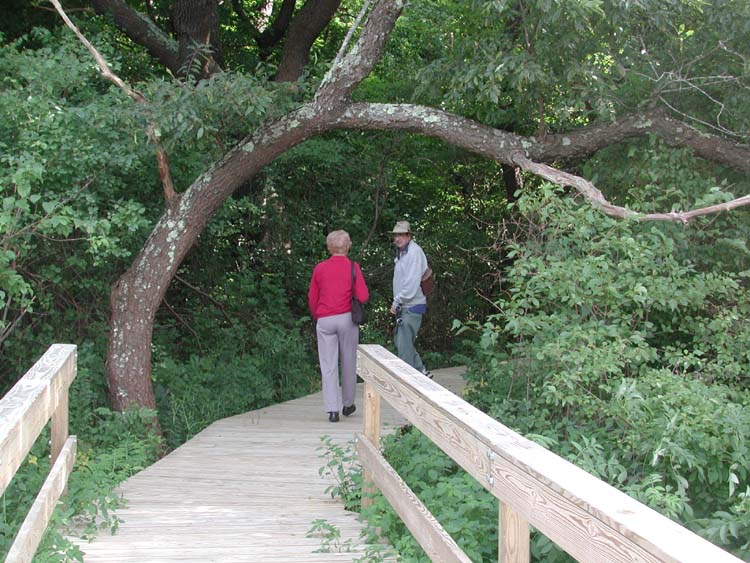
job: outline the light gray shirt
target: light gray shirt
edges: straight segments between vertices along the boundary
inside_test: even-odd
[[[421,289],[421,280],[428,267],[427,259],[421,247],[412,239],[404,249],[400,250],[395,261],[393,280],[393,306],[408,307],[426,303],[426,298]]]

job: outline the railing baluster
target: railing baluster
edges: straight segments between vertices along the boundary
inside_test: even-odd
[[[498,563],[529,563],[530,559],[530,532],[528,522],[510,507],[504,503],[500,502],[499,515],[499,556]]]
[[[381,427],[381,402],[380,395],[369,382],[365,382],[364,395],[365,420],[364,421],[364,434],[376,448],[379,446]],[[371,505],[373,501],[372,496],[377,491],[377,487],[373,483],[372,473],[366,469],[363,472],[362,491],[361,506],[364,508]]]
[[[68,389],[66,388],[61,391],[57,408],[56,408],[51,417],[51,444],[50,448],[51,454],[51,463],[54,464],[68,437],[68,424],[69,420],[68,397]]]

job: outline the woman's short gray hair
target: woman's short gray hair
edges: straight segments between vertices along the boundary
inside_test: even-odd
[[[328,234],[326,240],[327,250],[332,254],[347,254],[352,244],[349,234],[343,230],[336,230]]]

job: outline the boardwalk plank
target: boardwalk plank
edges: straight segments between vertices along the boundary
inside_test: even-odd
[[[319,476],[319,469],[325,462],[320,456],[321,436],[328,435],[339,445],[353,440],[355,433],[363,431],[363,383],[358,388],[357,413],[334,424],[327,422],[320,393],[217,421],[164,458],[124,482],[120,489],[129,504],[116,514],[124,521],[115,535],[102,532],[91,542],[75,539],[85,554],[84,563],[350,563],[360,558],[365,547],[358,538],[362,526],[355,513],[347,512],[339,501],[324,492],[334,481]],[[318,553],[322,539],[305,537],[316,519],[322,519],[341,530],[340,545],[352,544],[354,551]],[[461,369],[435,370],[435,380],[456,392],[462,387]],[[404,423],[404,419],[384,402],[382,414],[385,432]]]

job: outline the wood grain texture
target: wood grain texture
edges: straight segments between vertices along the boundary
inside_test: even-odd
[[[77,444],[76,437],[71,435],[64,444],[27,516],[22,524],[5,560],[5,563],[27,563],[31,562],[38,546],[41,541],[57,502],[64,491],[75,460]]]
[[[68,389],[64,389],[66,390],[60,394],[58,403],[51,415],[50,420],[50,453],[52,462],[54,463],[68,439],[69,431],[69,396]]]
[[[369,468],[375,483],[433,563],[471,563],[471,561],[425,506],[379,452],[366,436],[359,435],[357,441],[357,450],[363,466]]]
[[[115,536],[103,531],[91,542],[71,537],[85,553],[84,563],[319,563],[352,562],[362,557],[365,547],[359,538],[362,525],[357,514],[345,510],[341,502],[324,491],[335,482],[332,477],[320,477],[319,470],[326,462],[321,456],[321,436],[328,435],[338,444],[351,443],[364,426],[363,383],[357,386],[357,412],[337,423],[328,422],[320,393],[217,421],[168,455],[123,483],[119,489],[128,505],[116,514],[124,520]],[[316,553],[321,547],[321,537],[305,537],[316,519],[322,519],[341,530],[341,545],[350,541],[352,552]],[[383,432],[389,432],[407,421],[384,403],[381,414]],[[435,371],[435,379],[456,390],[463,385],[460,369]]]
[[[596,563],[636,562],[741,563],[738,559],[554,454],[509,429],[419,373],[379,345],[360,345],[358,357],[359,372],[363,379],[374,386],[384,400],[400,412],[494,495],[579,561]]]
[[[364,414],[365,418],[364,427],[364,435],[374,444],[380,444],[381,420],[381,403],[380,396],[371,385],[365,382],[364,387]],[[361,504],[362,508],[366,508],[372,505],[374,496],[377,490],[373,485],[373,477],[370,468],[363,466],[362,475],[362,489]]]
[[[530,559],[530,531],[528,522],[504,503],[500,503],[499,512],[498,559],[498,563],[529,563]]]
[[[68,389],[76,374],[76,346],[67,344],[53,344],[45,353],[0,401],[0,496],[2,494],[44,427],[65,399]],[[63,438],[59,432],[55,437],[57,446],[61,446],[67,437]],[[55,421],[62,421],[62,411],[59,411]],[[56,429],[62,428],[58,423]]]

